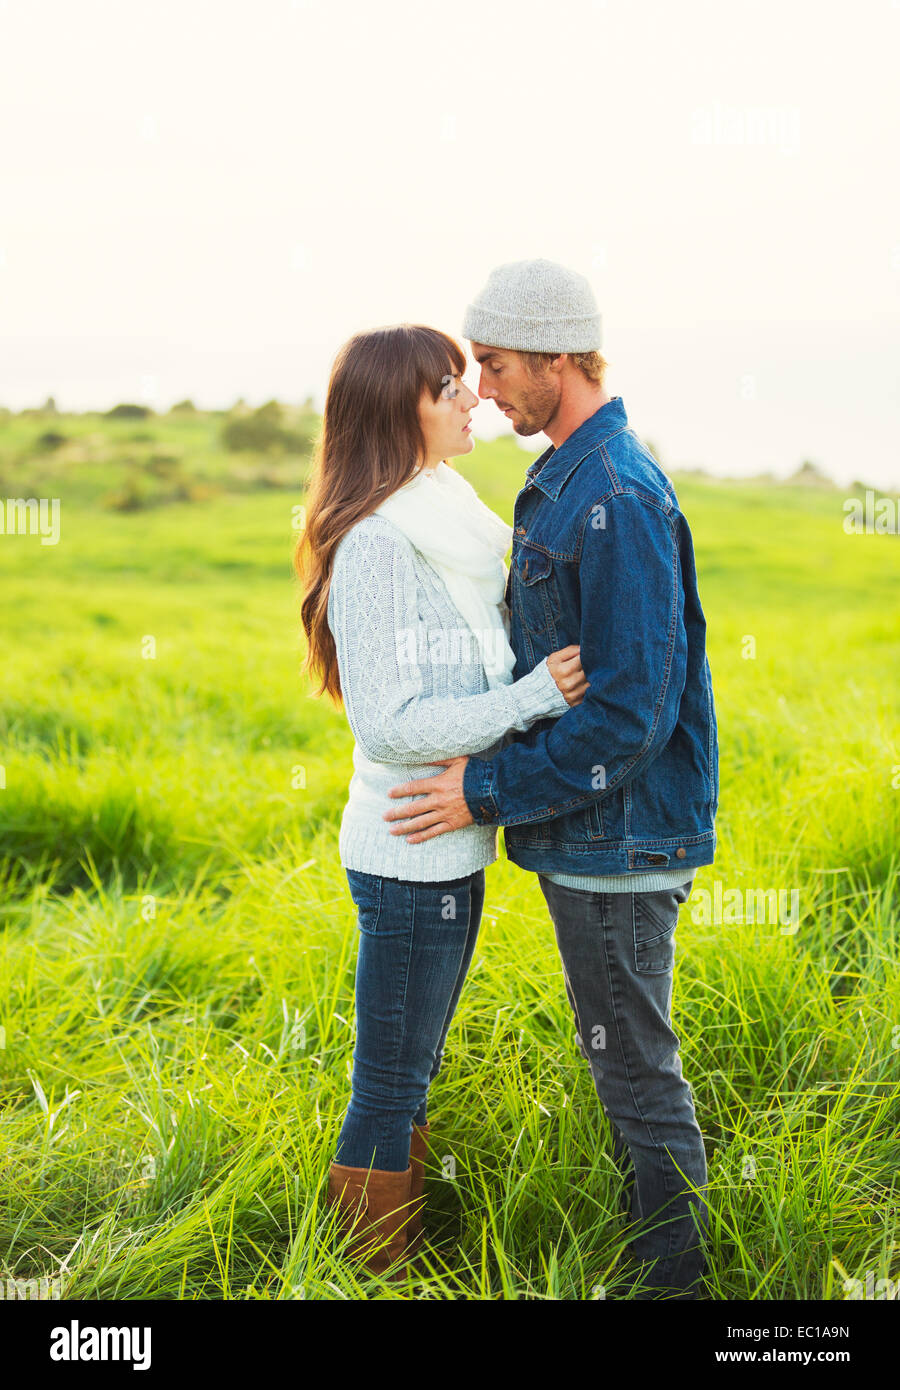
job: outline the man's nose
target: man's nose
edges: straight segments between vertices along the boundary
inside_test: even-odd
[[[491,399],[496,393],[485,386],[484,373],[481,373],[479,377],[478,388],[478,395],[484,399]]]

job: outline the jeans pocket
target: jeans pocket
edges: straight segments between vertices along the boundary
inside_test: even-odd
[[[376,934],[382,908],[384,878],[379,875],[374,875],[347,868],[346,874],[351,893],[358,912],[358,927],[362,932],[372,935]]]
[[[687,894],[683,887],[652,892],[638,892],[633,895],[633,926],[635,971],[644,974],[664,974],[673,970],[675,951],[675,932],[680,904],[686,900]]]

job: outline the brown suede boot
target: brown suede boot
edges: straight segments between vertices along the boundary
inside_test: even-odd
[[[383,1274],[404,1256],[407,1240],[407,1225],[410,1215],[409,1203],[411,1167],[403,1172],[349,1167],[332,1163],[329,1170],[328,1203],[340,1208],[340,1227],[343,1232],[353,1234],[345,1252],[347,1257],[362,1260],[366,1269],[375,1274]],[[402,1265],[392,1277],[403,1277]]]
[[[428,1139],[430,1131],[430,1123],[420,1126],[413,1123],[411,1136],[410,1155],[411,1180],[410,1187],[410,1207],[412,1214],[406,1229],[407,1239],[407,1256],[412,1257],[419,1253],[424,1237],[422,1218],[422,1210],[424,1206],[424,1162],[428,1154]]]

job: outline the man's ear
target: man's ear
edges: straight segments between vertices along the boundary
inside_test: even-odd
[[[549,365],[550,370],[558,373],[562,371],[568,359],[568,353],[559,353]]]

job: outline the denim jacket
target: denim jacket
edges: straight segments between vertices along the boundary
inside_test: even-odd
[[[512,553],[506,593],[517,680],[555,649],[578,643],[589,687],[581,703],[516,734],[490,760],[471,756],[464,770],[463,795],[476,824],[503,824],[507,858],[530,871],[606,875],[666,866],[692,868],[713,862],[718,791],[717,727],[691,535],[668,478],[629,426],[621,397],[615,397],[589,417],[556,449],[551,447],[532,464],[515,504]]]

